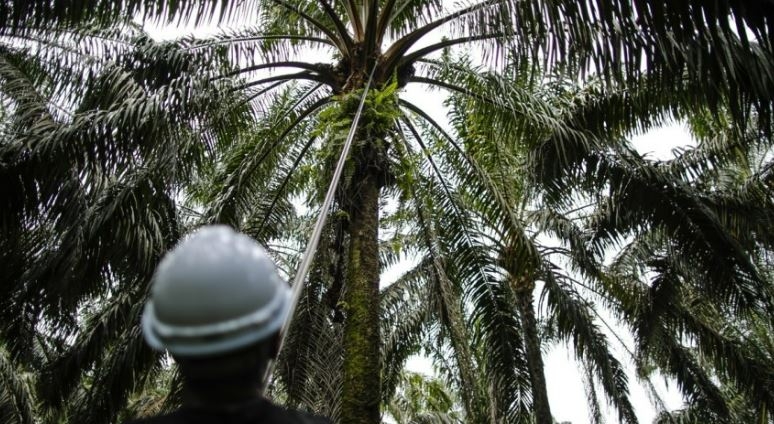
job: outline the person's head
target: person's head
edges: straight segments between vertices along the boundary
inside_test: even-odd
[[[274,263],[263,248],[252,239],[225,226],[208,226],[200,229],[184,240],[164,257],[154,275],[151,291],[142,319],[143,334],[151,347],[161,350],[166,349],[177,361],[187,384],[210,385],[218,382],[258,384],[268,361],[276,356],[279,344],[279,332],[288,315],[290,307],[290,288],[278,274]]]

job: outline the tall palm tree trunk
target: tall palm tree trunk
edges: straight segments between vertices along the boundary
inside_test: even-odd
[[[514,289],[521,320],[526,352],[526,356],[533,396],[533,405],[536,424],[552,424],[553,420],[548,399],[546,382],[544,372],[544,367],[537,328],[537,321],[534,310],[533,292],[534,284],[531,280],[528,284],[519,284]]]
[[[354,174],[348,202],[349,226],[350,237],[346,286],[343,296],[346,312],[343,342],[345,355],[343,369],[343,379],[341,411],[341,424],[378,424],[380,420],[379,402],[380,398],[379,291],[378,216],[380,184],[378,175],[367,166],[357,166],[360,172]]]

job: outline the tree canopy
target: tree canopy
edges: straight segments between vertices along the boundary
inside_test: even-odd
[[[595,387],[615,406],[620,422],[636,422],[621,361],[610,350],[597,309],[607,307],[636,338],[632,357],[645,380],[653,369],[675,378],[688,402],[684,411],[663,414],[664,420],[711,416],[722,421],[766,420],[772,407],[772,283],[770,278],[772,93],[774,89],[774,7],[767,1],[482,0],[454,3],[431,0],[108,1],[12,0],[0,5],[0,193],[5,205],[0,214],[0,320],[0,416],[11,422],[61,421],[95,423],[176,405],[176,390],[164,398],[148,397],[162,385],[180,386],[163,356],[144,346],[138,322],[155,266],[164,253],[190,230],[206,223],[227,223],[268,246],[285,273],[291,276],[326,187],[366,81],[374,76],[355,142],[323,238],[277,370],[272,395],[290,405],[317,410],[347,423],[379,423],[382,411],[413,390],[401,369],[407,357],[423,350],[433,357],[460,402],[466,422],[551,422],[540,349],[558,340],[570,343],[586,371],[592,410],[599,405]],[[686,120],[699,145],[657,162],[634,152],[626,138],[672,119]],[[215,35],[156,42],[141,29],[143,23],[218,23],[226,29]],[[444,123],[404,97],[407,85],[436,89],[449,113]],[[380,287],[380,271],[410,254],[418,264],[389,287]],[[310,61],[308,51],[320,51],[328,62]],[[550,234],[559,247],[542,242]]]

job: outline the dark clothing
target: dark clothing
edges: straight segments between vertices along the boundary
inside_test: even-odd
[[[328,419],[296,411],[292,411],[273,404],[267,400],[261,399],[233,410],[217,410],[188,407],[184,407],[170,414],[131,421],[124,424],[286,424],[331,424]]]

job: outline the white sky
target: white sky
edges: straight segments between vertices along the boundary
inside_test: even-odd
[[[574,424],[590,423],[585,392],[580,373],[582,368],[574,359],[572,352],[566,346],[558,345],[548,350],[544,357],[545,368],[549,399],[554,417],[559,422],[570,422]],[[672,124],[632,138],[635,148],[641,153],[647,153],[651,159],[667,159],[673,157],[672,148],[694,144],[684,125]],[[620,361],[627,365],[631,398],[639,420],[643,424],[652,422],[657,412],[646,391],[636,378],[633,365],[622,347],[609,336]],[[424,88],[409,85],[404,94],[404,98],[419,106],[433,117],[443,122],[445,113],[440,104],[444,95],[436,91],[428,91]],[[191,26],[185,28],[157,27],[146,25],[146,29],[155,39],[173,39],[192,32],[199,36],[206,36],[217,32],[217,28],[211,26],[197,29]],[[682,400],[674,383],[670,384],[663,379],[657,377],[652,380],[668,409],[676,409],[682,407]],[[428,358],[414,357],[408,361],[407,368],[412,371],[433,374],[432,366]],[[408,268],[409,264],[386,270],[382,278],[384,282],[393,281]],[[617,422],[617,415],[613,409],[608,407],[604,416],[608,422]],[[631,345],[631,337],[619,328],[618,335]],[[605,403],[602,391],[597,390],[604,409]],[[311,60],[323,62],[327,58],[321,57]]]

